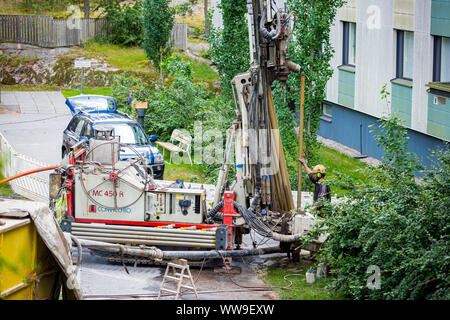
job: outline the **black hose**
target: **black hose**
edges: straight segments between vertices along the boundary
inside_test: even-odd
[[[219,212],[221,208],[222,209],[224,203],[222,199],[217,205],[207,212],[206,216],[208,221],[209,222],[213,222],[217,220],[223,220],[223,213],[221,212]]]
[[[271,40],[275,39],[280,35],[281,29],[280,15],[278,12],[277,17],[277,29],[275,30],[270,31],[270,32],[265,28],[264,23],[266,17],[267,9],[264,9],[263,14],[260,21],[260,32],[265,39]]]

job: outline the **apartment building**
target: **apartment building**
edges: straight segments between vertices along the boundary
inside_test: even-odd
[[[435,149],[450,140],[450,0],[349,0],[344,7],[339,10],[331,30],[331,41],[336,53],[331,62],[334,72],[327,85],[326,99],[323,103],[323,116],[318,134],[358,150],[363,154],[378,158],[382,155],[368,126],[375,123],[381,116],[394,113],[399,114],[408,130],[409,150],[417,154],[427,165],[430,149]],[[390,94],[388,99],[383,99],[381,92],[383,85]]]

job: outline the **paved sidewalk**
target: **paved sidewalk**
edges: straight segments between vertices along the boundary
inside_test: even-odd
[[[61,153],[62,135],[69,122],[72,117],[68,108],[65,104],[65,99],[61,92],[56,91],[44,92],[25,92],[1,91],[0,118],[0,130],[16,151],[50,165],[55,165],[60,163],[61,159]]]
[[[7,110],[14,109],[16,113],[27,114],[65,114],[70,115],[70,112],[68,108],[65,104],[65,97],[58,91],[48,91],[43,92],[37,91],[34,92],[2,91],[1,96],[1,103],[0,110],[6,110],[6,112],[2,111],[2,114],[8,113]]]

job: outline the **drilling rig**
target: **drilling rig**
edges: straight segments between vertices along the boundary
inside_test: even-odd
[[[296,15],[286,7],[279,9],[271,0],[247,0],[248,15],[250,71],[234,76],[232,84],[236,113],[236,118],[227,132],[225,156],[214,192],[214,206],[208,210],[205,202],[206,190],[199,188],[181,188],[177,185],[168,185],[151,177],[143,167],[144,163],[143,155],[134,149],[135,157],[128,157],[126,161],[120,161],[121,145],[120,138],[109,128],[97,128],[89,142],[89,152],[85,140],[72,147],[63,165],[50,175],[51,208],[55,208],[55,204],[63,193],[67,200],[67,210],[58,215],[62,229],[81,239],[93,242],[94,248],[99,242],[117,243],[151,248],[154,252],[145,256],[149,259],[168,259],[175,256],[162,249],[175,248],[176,256],[194,260],[213,256],[215,251],[221,251],[221,256],[228,256],[285,251],[289,252],[298,245],[292,245],[316,223],[308,217],[293,212],[294,204],[270,86],[276,79],[285,84],[290,72],[300,72],[300,67],[289,59],[288,50]],[[260,235],[283,243],[278,249],[241,251],[242,235],[247,234],[252,230]],[[231,184],[229,174],[231,165],[235,165],[236,176]]]

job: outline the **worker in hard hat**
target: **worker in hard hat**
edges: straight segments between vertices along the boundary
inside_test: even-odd
[[[322,165],[318,165],[314,166],[312,172],[306,163],[306,159],[300,159],[300,161],[304,167],[311,181],[311,182],[315,184],[314,195],[313,199],[315,203],[323,199],[328,199],[326,200],[331,201],[331,190],[329,186],[324,183],[326,172],[326,168]],[[313,210],[322,209],[317,204],[310,209]]]

